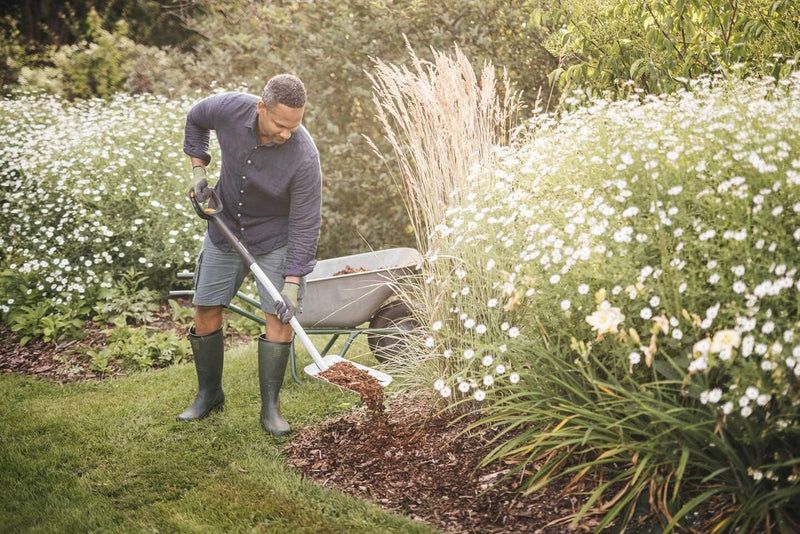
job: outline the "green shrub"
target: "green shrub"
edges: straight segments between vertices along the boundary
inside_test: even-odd
[[[791,525],[800,499],[798,448],[798,364],[797,277],[800,198],[800,139],[797,128],[800,79],[796,76],[779,85],[763,80],[740,83],[696,82],[692,91],[661,99],[595,102],[554,124],[545,124],[522,148],[507,154],[491,176],[476,179],[473,191],[486,191],[480,204],[453,206],[442,231],[487,254],[469,266],[463,285],[489,281],[509,323],[521,327],[514,353],[527,370],[516,395],[490,409],[491,421],[512,426],[531,425],[529,432],[499,447],[495,455],[546,463],[528,482],[528,491],[555,477],[576,477],[609,464],[615,475],[595,491],[576,519],[603,510],[604,522],[630,519],[640,498],[656,496],[651,511],[672,529],[719,495],[727,502],[715,524],[720,530],[758,532],[770,525]],[[472,220],[482,211],[488,215],[473,231],[455,222]],[[625,496],[614,502],[611,487],[622,484]],[[580,460],[574,468],[562,468],[566,456]]]
[[[0,260],[11,271],[41,278],[28,283],[29,287],[39,287],[45,297],[70,299],[70,295],[81,294],[101,285],[109,287],[114,274],[133,268],[148,277],[152,289],[161,290],[172,285],[177,267],[193,264],[205,225],[194,213],[184,194],[187,160],[181,151],[183,121],[191,102],[187,97],[172,101],[162,97],[118,95],[108,102],[94,100],[71,103],[55,96],[29,95],[0,101],[0,122],[7,137],[0,151],[0,206],[4,215],[0,223]]]
[[[159,304],[159,293],[146,287],[147,276],[139,274],[131,267],[127,272],[122,273],[111,288],[101,291],[99,302],[95,307],[96,319],[108,323],[113,323],[119,320],[133,324],[140,324],[149,322],[154,312],[158,310]]]
[[[0,150],[0,284],[4,321],[15,307],[46,301],[94,309],[99,302],[106,321],[115,313],[128,314],[133,321],[143,319],[149,305],[143,303],[175,285],[175,273],[182,268],[193,268],[206,223],[196,216],[185,196],[185,178],[189,162],[181,150],[183,121],[192,101],[186,97],[168,101],[165,97],[117,95],[109,101],[88,100],[71,103],[59,97],[37,94],[21,95],[0,100],[0,124],[6,136]],[[124,273],[139,278],[140,287],[123,287],[119,277]],[[124,303],[138,301],[138,311]]]
[[[599,94],[606,91],[625,93],[631,84],[650,93],[669,93],[681,88],[688,88],[691,79],[721,71],[738,71],[743,75],[770,75],[778,79],[787,77],[796,67],[800,38],[797,27],[800,10],[797,3],[787,0],[712,0],[702,1],[626,0],[610,2],[587,2],[583,0],[571,0],[535,10],[532,19],[534,26],[544,25],[552,30],[545,46],[562,61],[559,67],[550,73],[550,79],[562,87],[579,88]]]
[[[191,68],[193,58],[170,47],[160,48],[139,43],[131,39],[128,21],[119,19],[110,32],[103,28],[104,19],[93,9],[87,14],[83,39],[73,44],[66,44],[55,47],[39,65],[21,65],[17,68],[18,76],[14,81],[27,90],[42,90],[72,99],[81,98],[101,98],[108,99],[118,92],[125,91],[133,93],[154,93],[167,96],[186,94],[189,90],[190,80],[186,73]]]
[[[6,321],[12,331],[20,335],[19,345],[24,346],[33,339],[40,339],[49,343],[72,339],[80,339],[84,335],[82,329],[89,311],[88,307],[84,306],[79,302],[74,302],[70,305],[63,304],[56,304],[47,300],[40,300],[36,304],[16,306],[7,313]]]

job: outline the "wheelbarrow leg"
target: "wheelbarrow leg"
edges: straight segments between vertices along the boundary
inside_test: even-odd
[[[345,354],[349,349],[351,345],[360,332],[356,330],[350,333],[341,350],[339,356],[343,358]]]
[[[321,353],[323,356],[327,354],[330,349],[338,338],[340,334],[336,333],[338,334],[333,334],[332,336],[324,348]]]
[[[291,372],[294,382],[300,384],[301,382],[297,372],[296,363],[295,341],[295,337],[293,334],[290,347],[290,364]]]

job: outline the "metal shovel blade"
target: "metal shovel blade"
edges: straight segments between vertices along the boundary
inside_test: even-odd
[[[347,362],[359,369],[364,371],[377,380],[383,388],[392,383],[392,377],[387,374],[370,367],[345,359],[338,355],[327,355],[321,358],[326,368],[340,362]],[[321,371],[320,367],[315,363],[311,363],[304,368],[305,373],[313,377],[323,380],[325,379],[318,376]]]

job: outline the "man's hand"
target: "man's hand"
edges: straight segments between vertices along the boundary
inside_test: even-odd
[[[190,198],[195,197],[199,203],[204,203],[212,196],[212,188],[208,186],[207,174],[204,166],[198,165],[193,167],[193,177],[187,192],[187,196]]]
[[[275,306],[276,314],[280,319],[283,324],[288,324],[296,312],[298,304],[298,300],[299,284],[291,282],[285,282],[281,296],[283,301],[276,301]]]

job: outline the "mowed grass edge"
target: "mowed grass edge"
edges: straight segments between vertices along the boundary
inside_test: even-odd
[[[437,532],[431,528],[380,510],[377,506],[301,479],[287,464],[283,450],[291,438],[275,438],[266,434],[259,423],[260,401],[254,343],[227,351],[223,381],[226,392],[226,407],[198,423],[179,423],[174,418],[191,400],[197,388],[192,364],[100,382],[64,385],[20,375],[0,375],[0,524],[8,532]],[[297,385],[287,372],[281,397],[283,413],[295,428],[326,419],[361,402],[356,395],[306,377]]]

